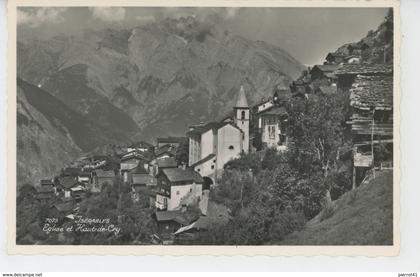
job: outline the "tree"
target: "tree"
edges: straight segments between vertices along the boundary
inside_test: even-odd
[[[177,149],[176,153],[175,158],[178,164],[184,164],[188,165],[189,159],[189,144],[188,140],[183,140]]]
[[[334,185],[332,176],[338,171],[341,162],[340,158],[344,151],[344,149],[348,147],[349,141],[345,136],[345,120],[347,115],[348,99],[348,95],[344,93],[333,95],[320,95],[312,97],[306,100],[294,99],[288,107],[289,117],[289,122],[288,133],[292,138],[294,145],[290,157],[291,164],[304,176],[318,176],[322,172],[319,189],[324,191],[327,198],[330,198],[330,192]]]

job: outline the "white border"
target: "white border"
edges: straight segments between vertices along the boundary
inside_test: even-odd
[[[413,0],[403,0],[401,5],[402,21],[402,69],[401,140],[402,157],[401,202],[402,209],[401,220],[402,235],[401,252],[398,257],[359,258],[339,257],[314,257],[310,258],[296,257],[291,258],[279,257],[274,258],[260,257],[249,258],[243,257],[165,257],[147,256],[143,257],[87,256],[77,256],[67,257],[51,256],[46,259],[41,256],[5,256],[5,241],[1,242],[0,265],[0,270],[53,270],[57,271],[68,270],[102,270],[109,271],[130,270],[134,271],[145,270],[212,270],[277,270],[290,271],[297,270],[314,271],[319,270],[342,271],[356,271],[360,270],[373,271],[419,271],[420,267],[419,256],[420,243],[419,204],[418,198],[420,194],[417,165],[420,154],[419,147],[418,108],[420,101],[418,89],[418,70],[420,42],[420,32],[418,32],[419,21],[420,2]],[[4,93],[0,93],[0,129],[5,132],[6,99],[4,74],[1,75],[0,82]],[[6,193],[6,181],[5,174],[6,158],[4,154],[0,156],[0,190],[4,200]],[[4,43],[6,37],[4,16],[0,16],[0,31],[1,39],[0,51],[5,57],[5,47]],[[6,203],[0,213],[2,225],[0,229],[2,239],[5,239],[5,231]],[[5,14],[5,2],[0,2],[0,13]],[[0,136],[1,147],[5,147],[5,136]],[[1,73],[5,72],[4,63],[0,63]]]

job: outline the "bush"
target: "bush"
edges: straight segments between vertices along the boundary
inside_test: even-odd
[[[270,230],[270,236],[271,240],[276,241],[282,240],[285,236],[295,231],[300,231],[304,226],[306,222],[306,218],[302,212],[298,212],[291,210],[282,212],[276,214],[273,220]]]

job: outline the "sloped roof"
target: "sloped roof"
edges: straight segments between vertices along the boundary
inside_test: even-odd
[[[133,174],[132,179],[132,184],[135,185],[152,185],[152,186],[157,184],[156,178],[148,174]]]
[[[374,107],[377,110],[393,110],[393,76],[368,76],[358,75],[350,91],[350,104],[355,108],[365,110],[369,110]]]
[[[238,108],[247,108],[249,107],[245,92],[243,86],[241,86],[239,92],[237,100],[235,107]]]
[[[200,174],[196,172],[191,169],[173,168],[162,169],[163,174],[165,174],[169,181],[172,182],[176,182],[189,181],[199,183],[203,183],[204,181]]]
[[[157,160],[157,164],[159,168],[172,168],[177,167],[177,163],[175,159],[173,157],[169,157],[167,158],[159,159]]]
[[[216,156],[215,154],[210,154],[208,155],[202,159],[196,162],[189,167],[194,168],[196,166],[206,162],[210,160]]]
[[[208,229],[212,226],[220,224],[226,224],[229,219],[229,210],[225,206],[216,203],[212,201],[209,201],[207,216],[201,216],[198,220],[187,226],[182,227],[175,232],[174,235],[181,233],[194,229],[197,230],[204,230]]]
[[[153,145],[147,142],[143,141],[138,141],[140,142],[135,142],[130,145],[131,148],[148,148],[153,147]]]
[[[138,153],[138,151],[132,151],[125,154],[121,157],[121,162],[133,159],[139,160],[150,161],[150,159],[141,153]]]
[[[321,71],[324,72],[332,72],[336,70],[339,66],[339,65],[332,64],[329,64],[325,65],[315,65],[311,70],[311,72],[317,68]]]
[[[223,122],[210,122],[206,124],[193,127],[195,129],[193,129],[188,132],[189,136],[191,134],[199,135],[204,133],[212,129],[215,130],[216,130],[225,125],[229,124],[229,122],[221,121]]]
[[[98,177],[107,178],[111,178],[115,177],[115,172],[113,170],[109,170],[107,171],[103,170],[99,169],[101,170],[95,170],[96,176]]]
[[[361,74],[365,75],[380,74],[392,74],[393,70],[393,65],[391,64],[342,64],[338,69],[334,71],[334,74],[339,75],[345,75],[347,74],[352,75]]]
[[[179,210],[174,210],[176,211],[156,211],[155,213],[157,221],[174,221],[180,224],[185,225],[186,225],[197,219],[197,216],[195,216],[190,213],[186,212],[184,213]]]
[[[274,106],[270,108],[261,112],[260,114],[261,116],[268,115],[279,115],[279,116],[283,115],[287,115],[287,111],[285,107],[281,106]]]
[[[155,156],[159,156],[165,153],[168,153],[174,156],[176,155],[177,149],[177,148],[169,144],[167,144],[160,147],[155,150]]]
[[[72,187],[77,185],[78,183],[77,178],[75,177],[70,176],[66,176],[64,177],[60,177],[59,180],[60,185],[65,188],[70,189]]]
[[[147,172],[145,168],[141,165],[138,166],[134,168],[129,171],[132,174],[147,174]]]

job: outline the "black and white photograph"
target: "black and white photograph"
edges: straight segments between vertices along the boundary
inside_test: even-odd
[[[25,6],[16,6],[16,89],[11,100],[16,103],[15,164],[16,183],[12,187],[15,192],[15,230],[13,241],[17,246],[134,246],[138,247],[207,246],[397,246],[396,188],[398,184],[399,154],[399,115],[396,110],[399,94],[395,72],[399,57],[394,26],[395,5],[372,7],[322,7],[100,6]]]

